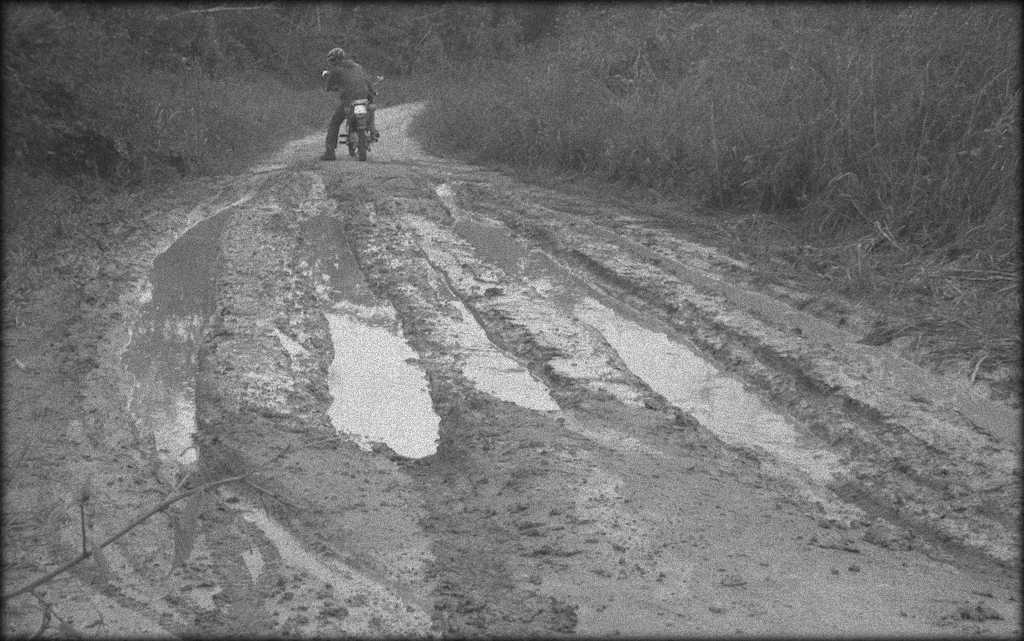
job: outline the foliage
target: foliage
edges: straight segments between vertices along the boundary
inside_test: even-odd
[[[310,97],[295,101],[295,90],[276,78],[249,66],[230,27],[214,36],[200,28],[168,29],[166,22],[178,22],[173,9],[160,5],[144,6],[40,5],[5,6],[4,145],[5,161],[65,177],[89,175],[122,184],[154,179],[165,173],[204,173],[239,155],[250,156],[266,145],[255,141],[279,139],[283,131],[315,125]]]
[[[1018,204],[1020,84],[1017,45],[1020,34],[1020,12],[1011,5],[866,5],[780,6],[659,4],[638,6],[571,6],[558,17],[558,36],[507,63],[474,72],[439,89],[422,126],[435,143],[485,159],[587,172],[627,184],[637,184],[665,191],[696,191],[705,203],[718,206],[748,205],[767,211],[796,213],[826,233],[874,231],[883,243],[899,248],[908,243],[961,248],[964,243],[1000,243],[1009,259]]]

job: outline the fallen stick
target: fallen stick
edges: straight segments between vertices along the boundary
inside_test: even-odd
[[[49,626],[51,618],[56,618],[60,624],[59,627],[59,632],[69,638],[81,638],[84,636],[69,623],[57,613],[52,603],[46,600],[36,592],[32,591],[31,593],[45,608],[42,622],[39,630],[32,638],[41,638],[43,634]]]
[[[293,503],[282,498],[276,494],[264,488],[249,481],[244,481],[244,484],[260,492],[269,496],[275,500],[285,505],[297,510],[301,510],[301,507]]]
[[[171,505],[194,494],[225,484],[243,479],[250,474],[241,475],[211,482],[170,497],[151,508],[113,535],[90,550],[85,551],[74,559],[23,587],[3,595],[2,600],[6,601],[14,597],[30,591],[58,576],[91,556],[95,550],[104,548],[118,539],[153,515],[164,510]]]

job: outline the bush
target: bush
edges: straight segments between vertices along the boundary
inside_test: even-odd
[[[86,175],[124,186],[184,174],[218,171],[252,158],[298,130],[322,125],[324,105],[323,96],[311,88],[300,92],[269,73],[246,70],[247,55],[228,34],[217,41],[218,47],[234,55],[232,64],[213,63],[224,55],[174,55],[189,50],[187,41],[175,44],[160,41],[163,13],[172,9],[164,6],[90,9],[87,5],[20,5],[5,10],[4,160],[70,180]]]

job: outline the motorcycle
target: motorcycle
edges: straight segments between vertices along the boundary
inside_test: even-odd
[[[339,134],[339,144],[347,146],[349,156],[358,156],[358,160],[365,161],[370,150],[372,135],[370,124],[371,111],[376,107],[367,99],[359,99],[351,102],[347,110],[345,130]]]

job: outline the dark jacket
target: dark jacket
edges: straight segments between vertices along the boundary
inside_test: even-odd
[[[360,64],[350,59],[346,59],[327,70],[327,74],[324,79],[326,91],[337,91],[342,101],[350,101],[363,98],[372,98],[374,93],[372,82],[370,77]]]

